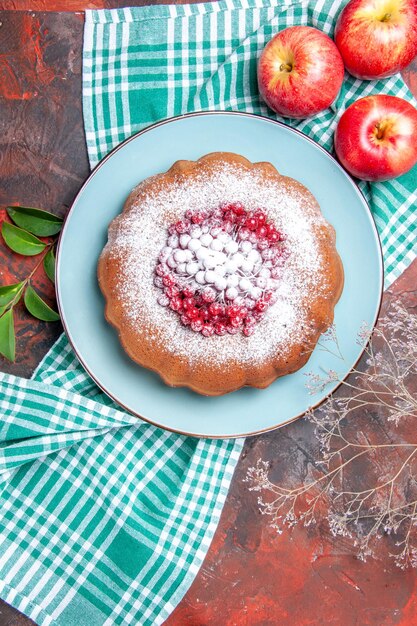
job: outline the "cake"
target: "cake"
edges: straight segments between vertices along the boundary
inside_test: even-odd
[[[196,161],[176,161],[168,171],[147,178],[131,192],[121,213],[109,226],[108,241],[101,254],[98,265],[98,279],[105,301],[105,318],[117,331],[124,350],[137,363],[158,373],[167,385],[187,387],[203,395],[221,395],[246,386],[265,388],[278,378],[296,371],[306,363],[320,336],[332,324],[335,306],[343,289],[343,267],[335,245],[335,230],[322,216],[317,200],[300,182],[282,175],[268,162],[252,163],[238,154],[217,152],[207,155]]]

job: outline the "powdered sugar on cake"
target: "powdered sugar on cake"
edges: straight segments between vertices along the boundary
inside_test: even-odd
[[[327,288],[317,238],[326,223],[313,199],[299,191],[297,187],[287,183],[285,178],[277,179],[263,176],[259,171],[223,162],[215,170],[203,171],[178,183],[152,187],[149,193],[122,215],[117,228],[111,234],[109,242],[111,256],[124,258],[124,266],[117,289],[117,294],[123,305],[127,321],[154,341],[156,347],[162,345],[176,355],[186,357],[191,364],[203,360],[217,363],[240,362],[263,362],[278,353],[284,356],[295,342],[302,343],[309,325],[308,295]],[[253,279],[253,272],[246,275],[239,267],[239,283],[229,286],[209,263],[198,268],[199,276],[191,265],[187,271],[186,262],[195,263],[197,259],[189,239],[176,247],[167,244],[168,228],[183,218],[186,212],[215,211],[226,203],[241,203],[249,213],[262,210],[280,233],[285,233],[285,245],[289,253],[272,280],[267,258],[261,269],[269,271],[267,279],[273,282],[273,302],[250,334],[203,335],[182,324],[178,314],[166,306],[161,306],[161,281],[155,283],[155,269],[160,263],[161,251],[165,250],[165,262],[171,258],[172,271],[176,271],[179,263],[181,278],[191,280],[213,290],[217,299],[228,291],[235,297],[250,296],[256,292],[258,275]],[[226,254],[223,264],[234,261],[234,255],[246,254],[250,251],[238,250],[229,237],[227,249],[211,251],[211,240],[206,243],[218,265],[221,254]],[[179,252],[180,247],[194,253],[185,255]],[[235,275],[227,269],[226,278]],[[247,291],[243,294],[242,289],[247,286]]]

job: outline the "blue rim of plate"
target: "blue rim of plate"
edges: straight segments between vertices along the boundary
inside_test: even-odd
[[[303,417],[308,412],[317,408],[341,387],[361,359],[372,337],[373,332],[380,314],[382,304],[384,279],[383,250],[373,214],[364,195],[354,179],[346,171],[332,154],[304,133],[277,120],[251,113],[232,111],[213,110],[209,111],[194,112],[168,118],[150,125],[126,139],[110,151],[94,168],[81,187],[73,201],[64,221],[57,244],[55,273],[56,293],[57,304],[63,328],[69,342],[78,360],[87,373],[101,390],[122,409],[144,421],[164,430],[191,437],[207,439],[233,439],[260,435],[283,427]],[[312,144],[329,157],[340,170],[352,181],[360,195],[371,220],[380,255],[380,282],[381,286],[378,304],[374,318],[371,324],[371,329],[368,341],[364,345],[358,357],[344,377],[323,397],[316,403],[310,406],[304,411],[281,423],[259,430],[225,436],[193,433],[165,426],[127,407],[110,391],[100,382],[85,362],[73,341],[65,318],[65,314],[60,296],[59,264],[61,245],[69,218],[85,188],[98,171],[114,154],[139,136],[151,131],[155,128],[187,118],[217,114],[262,119],[263,121],[280,126],[300,136]]]

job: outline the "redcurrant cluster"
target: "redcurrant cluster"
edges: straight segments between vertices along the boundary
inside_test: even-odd
[[[284,240],[282,234],[277,230],[273,224],[267,222],[266,214],[260,209],[254,212],[248,213],[240,202],[222,204],[217,211],[209,213],[205,211],[200,211],[196,212],[188,211],[185,214],[185,219],[177,222],[169,227],[169,235],[189,233],[193,225],[211,226],[209,225],[210,218],[215,218],[215,222],[221,221],[221,227],[224,232],[229,233],[234,230],[238,230],[238,239],[242,240],[247,240],[257,244],[259,249],[262,250],[279,243]]]
[[[241,203],[224,204],[210,213],[203,211],[193,212],[187,211],[184,218],[169,227],[168,245],[161,252],[156,270],[155,283],[163,292],[157,301],[163,306],[168,306],[178,313],[183,324],[205,336],[242,333],[247,336],[253,334],[256,323],[260,321],[268,308],[273,302],[279,268],[286,256],[282,234],[269,222],[262,210],[247,212]]]

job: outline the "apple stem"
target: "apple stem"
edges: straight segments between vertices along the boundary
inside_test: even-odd
[[[282,71],[291,72],[292,68],[292,65],[287,63],[282,63],[284,64],[281,64],[279,69]]]
[[[388,21],[391,17],[391,13],[387,13],[382,17],[381,22],[384,22]]]
[[[376,127],[377,132],[376,137],[376,139],[380,140],[383,139],[385,133],[385,129],[383,125],[377,124]]]

